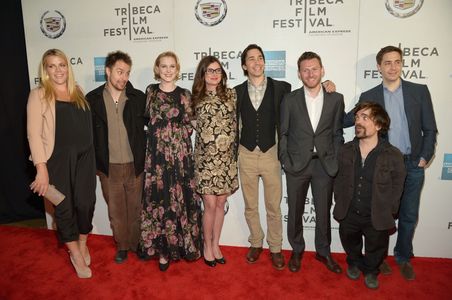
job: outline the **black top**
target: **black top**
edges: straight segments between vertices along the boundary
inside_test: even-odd
[[[362,159],[359,147],[359,140],[354,140],[354,145],[356,148],[355,173],[354,179],[355,183],[354,196],[351,204],[350,209],[357,214],[363,216],[371,216],[371,209],[372,187],[374,172],[377,158],[381,149],[381,144],[380,140],[375,148],[371,150],[364,161]]]

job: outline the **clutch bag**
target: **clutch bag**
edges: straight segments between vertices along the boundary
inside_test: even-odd
[[[50,185],[49,185],[48,189],[44,197],[49,200],[52,204],[56,206],[62,202],[65,198],[65,195],[63,194],[54,187],[56,186]]]

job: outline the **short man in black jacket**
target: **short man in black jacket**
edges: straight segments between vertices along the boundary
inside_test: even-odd
[[[389,231],[395,227],[394,216],[398,210],[406,173],[404,165],[404,160],[400,151],[381,136],[388,132],[390,121],[389,116],[381,105],[371,102],[359,102],[354,110],[356,138],[341,147],[338,154],[339,170],[334,185],[335,206],[333,214],[340,223],[339,232],[342,244],[347,255],[347,276],[356,281],[362,271],[365,275],[365,286],[372,289],[378,288],[377,276],[379,272],[378,268],[385,256],[388,249],[389,239]],[[365,255],[362,254],[363,236],[365,245]]]
[[[86,97],[90,105],[93,119],[94,141],[97,168],[104,197],[107,203],[110,222],[117,248],[115,260],[118,264],[126,261],[128,250],[136,251],[139,240],[140,226],[141,199],[142,195],[145,145],[144,120],[145,97],[144,93],[134,88],[128,80],[132,63],[131,59],[127,53],[117,51],[108,54],[105,65],[107,80],[105,84],[88,93]]]

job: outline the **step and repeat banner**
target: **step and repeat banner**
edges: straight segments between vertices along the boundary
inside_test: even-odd
[[[428,85],[432,96],[439,132],[435,158],[427,170],[425,184],[422,195],[419,221],[414,242],[416,256],[452,257],[452,146],[451,131],[452,100],[449,91],[452,81],[452,39],[447,31],[452,27],[452,2],[448,0],[427,1],[419,0],[287,0],[280,1],[262,0],[138,0],[130,1],[108,0],[90,1],[22,0],[30,81],[32,88],[39,83],[38,66],[43,52],[50,48],[61,48],[70,58],[78,82],[86,92],[104,84],[104,60],[109,51],[120,50],[129,53],[133,61],[130,82],[143,91],[149,83],[154,83],[152,68],[156,56],[163,51],[170,50],[177,52],[181,62],[180,86],[191,89],[196,67],[201,58],[207,55],[214,55],[220,59],[228,75],[228,85],[232,87],[246,80],[240,65],[240,54],[249,43],[256,43],[264,49],[266,58],[266,74],[276,79],[288,81],[294,90],[302,85],[297,76],[297,59],[305,51],[315,51],[321,56],[325,69],[325,78],[334,81],[338,91],[344,95],[346,111],[353,107],[362,92],[380,83],[381,79],[376,66],[375,55],[385,45],[395,45],[402,48],[404,55],[403,79]],[[239,190],[228,199],[227,213],[221,239],[223,245],[248,246],[248,229],[244,216],[243,194]],[[93,233],[111,234],[106,205],[98,183]],[[314,251],[315,213],[310,192],[306,200],[304,219],[307,250]],[[284,175],[282,208],[284,227],[284,249],[291,249],[286,237],[287,211],[287,198]],[[338,223],[332,220],[332,252],[343,252],[338,235]],[[49,228],[53,228],[52,207],[47,204],[47,219]],[[260,206],[261,222],[266,227],[265,208],[262,200]],[[346,129],[345,140],[353,139],[353,129]],[[393,234],[390,244],[390,255],[396,238]]]

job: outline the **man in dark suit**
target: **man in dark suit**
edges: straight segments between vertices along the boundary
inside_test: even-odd
[[[246,257],[248,263],[256,263],[262,251],[263,240],[265,236],[260,223],[259,210],[259,178],[262,178],[264,189],[264,198],[267,216],[267,241],[269,245],[272,263],[275,269],[282,270],[285,265],[284,258],[281,253],[282,241],[282,220],[280,207],[282,196],[281,166],[278,160],[276,139],[279,128],[280,104],[285,94],[290,92],[291,87],[289,83],[272,79],[264,75],[265,63],[265,57],[261,47],[255,44],[249,44],[242,53],[241,60],[243,71],[248,80],[235,87],[237,94],[237,118],[240,122],[239,161],[239,170],[241,187],[245,203],[245,216],[250,232],[249,241],[251,245]]]
[[[298,60],[298,72],[304,86],[285,96],[281,108],[281,136],[279,157],[286,174],[288,198],[288,238],[293,250],[288,266],[290,271],[296,272],[300,269],[302,256],[305,249],[305,242],[303,236],[303,218],[305,201],[309,185],[311,186],[316,216],[315,243],[316,253],[316,259],[325,264],[328,269],[335,273],[341,273],[341,268],[333,259],[330,252],[331,236],[330,212],[332,197],[333,178],[339,169],[336,156],[339,146],[344,142],[342,125],[344,110],[344,103],[343,96],[338,93],[327,94],[322,88],[321,82],[324,72],[321,59],[315,52],[304,52]]]
[[[386,133],[389,128],[390,120],[388,115],[381,105],[371,102],[360,102],[354,110],[356,138],[342,146],[339,150],[338,156],[339,170],[334,182],[334,195],[335,201],[334,216],[340,223],[339,232],[342,244],[347,256],[347,276],[353,280],[358,280],[361,271],[364,275],[364,281],[367,288],[376,289],[379,285],[377,277],[379,272],[378,268],[387,253],[389,241],[389,232],[395,225],[393,216],[397,213],[405,179],[404,159],[400,151],[380,136]],[[365,256],[362,252],[363,242],[364,236]]]
[[[413,256],[413,247],[412,242],[418,217],[421,190],[424,182],[424,169],[429,163],[433,156],[436,142],[437,128],[430,94],[427,86],[400,79],[403,62],[401,49],[393,46],[388,46],[381,49],[376,56],[377,66],[383,79],[381,84],[361,94],[359,101],[373,101],[383,106],[388,113],[391,120],[391,125],[388,134],[389,142],[400,150],[404,155],[407,174],[399,210],[398,233],[394,254],[396,261],[399,265],[402,276],[408,280],[415,280],[415,274],[409,259]],[[344,127],[353,126],[353,114],[348,113],[344,121]],[[390,273],[390,269],[385,272]]]

